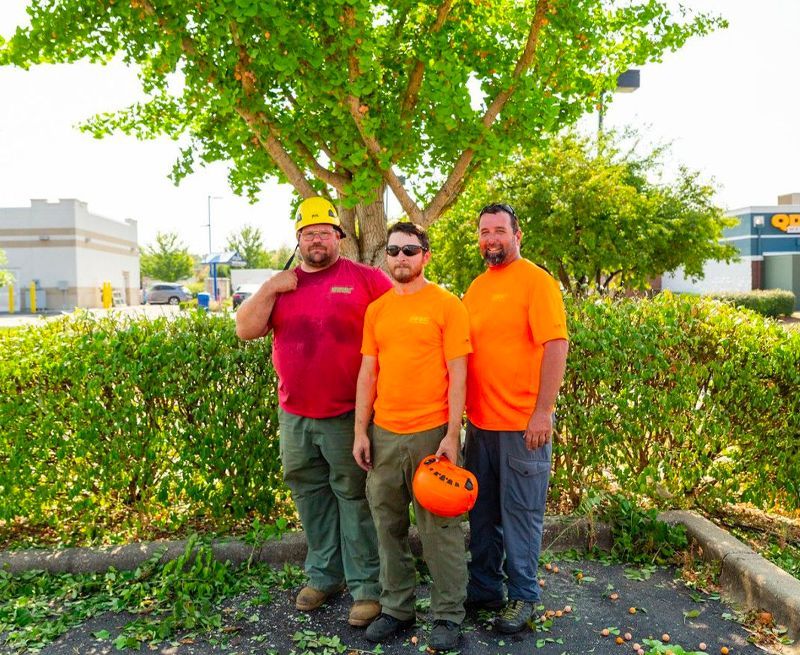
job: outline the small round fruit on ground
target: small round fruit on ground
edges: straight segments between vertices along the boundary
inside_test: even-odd
[[[705,642],[701,642],[698,647],[700,649],[698,650],[704,651],[707,649],[707,645]]]
[[[624,642],[623,638],[619,636],[617,636],[615,640],[616,644],[618,645],[622,645]]]
[[[722,655],[728,655],[729,651],[728,647],[724,646],[722,646],[720,650],[721,654]]]
[[[609,629],[607,628],[605,628],[601,630],[601,635],[605,637],[607,637],[610,633]]]
[[[636,608],[634,607],[630,607],[628,611],[629,611],[630,614],[635,614],[636,612]]]
[[[626,632],[624,635],[624,639],[629,642],[632,638],[632,634],[630,632]]]
[[[662,642],[667,643],[670,641],[670,637],[669,634],[665,633],[664,633],[661,638]]]

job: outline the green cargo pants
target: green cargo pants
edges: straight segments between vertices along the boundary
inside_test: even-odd
[[[371,451],[373,466],[367,477],[367,494],[377,530],[380,553],[381,606],[383,612],[401,620],[406,620],[414,616],[416,576],[414,561],[409,545],[408,532],[410,526],[409,503],[413,503],[425,561],[432,576],[431,605],[434,620],[441,619],[461,623],[465,615],[464,604],[466,597],[467,573],[465,542],[459,518],[443,518],[432,514],[418,504],[413,496],[412,479],[419,462],[426,456],[435,453],[446,432],[446,425],[422,432],[410,434],[396,434],[373,425],[371,431]]]
[[[357,466],[352,453],[354,434],[354,412],[327,419],[305,418],[280,410],[280,450],[284,479],[290,490],[302,522],[308,546],[305,568],[311,587],[328,592],[346,583],[354,600],[377,600],[380,594],[379,577],[379,560],[375,528],[365,494],[365,472]]]

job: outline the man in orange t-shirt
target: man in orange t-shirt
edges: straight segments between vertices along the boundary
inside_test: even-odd
[[[499,632],[512,633],[522,630],[531,617],[539,598],[538,563],[551,461],[554,405],[564,375],[568,347],[565,312],[561,293],[555,280],[547,272],[520,256],[521,233],[514,210],[505,203],[484,207],[479,214],[479,247],[489,269],[474,280],[463,299],[470,317],[470,333],[474,352],[469,356],[466,407],[468,421],[464,465],[478,478],[479,498],[470,513],[471,539],[467,607],[501,609],[505,603],[504,578],[508,588],[508,602],[494,625]]]
[[[459,518],[437,517],[418,504],[413,495],[411,482],[419,461],[432,453],[458,463],[461,421],[465,401],[466,357],[471,350],[467,312],[458,298],[424,278],[423,269],[431,257],[426,233],[413,223],[397,223],[388,230],[387,263],[395,287],[370,304],[365,315],[361,370],[357,382],[354,454],[357,464],[367,471],[367,496],[378,533],[381,592],[381,615],[367,627],[366,638],[379,643],[415,623],[416,570],[408,541],[409,503],[413,503],[425,559],[432,576],[431,605],[435,622],[427,645],[436,650],[448,651],[456,648],[465,611],[467,573],[464,541]]]

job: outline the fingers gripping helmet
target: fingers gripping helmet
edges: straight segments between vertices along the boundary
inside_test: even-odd
[[[342,238],[346,236],[343,230],[335,208],[327,199],[320,197],[312,197],[302,201],[297,210],[295,217],[295,232],[299,231],[303,228],[311,225],[324,224],[332,225],[339,233]]]
[[[455,517],[468,511],[473,507],[476,501],[478,492],[478,484],[474,475],[468,471],[453,464],[445,457],[438,458],[431,455],[424,458],[419,465],[412,480],[412,488],[417,501],[426,509],[436,515],[444,517]]]

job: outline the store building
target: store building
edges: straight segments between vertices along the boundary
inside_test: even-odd
[[[14,311],[30,310],[30,286],[33,282],[37,290],[36,309],[70,310],[76,307],[91,308],[102,307],[101,289],[104,282],[111,282],[115,304],[138,304],[140,299],[140,272],[137,222],[131,218],[121,222],[91,213],[86,203],[73,199],[62,199],[57,202],[32,199],[30,207],[0,208],[0,249],[6,253],[9,269],[16,281],[13,287]],[[9,311],[9,290],[4,288],[0,290],[0,311]]]
[[[671,274],[663,274],[660,288],[683,292],[702,293],[732,291],[747,291],[757,289],[782,289],[793,291],[797,299],[796,309],[800,309],[800,193],[779,196],[777,206],[752,206],[731,211],[727,214],[740,220],[737,225],[726,229],[721,240],[736,246],[740,254],[740,261],[729,264],[718,262],[708,262],[704,271],[705,277],[697,282],[685,277],[681,269]]]

